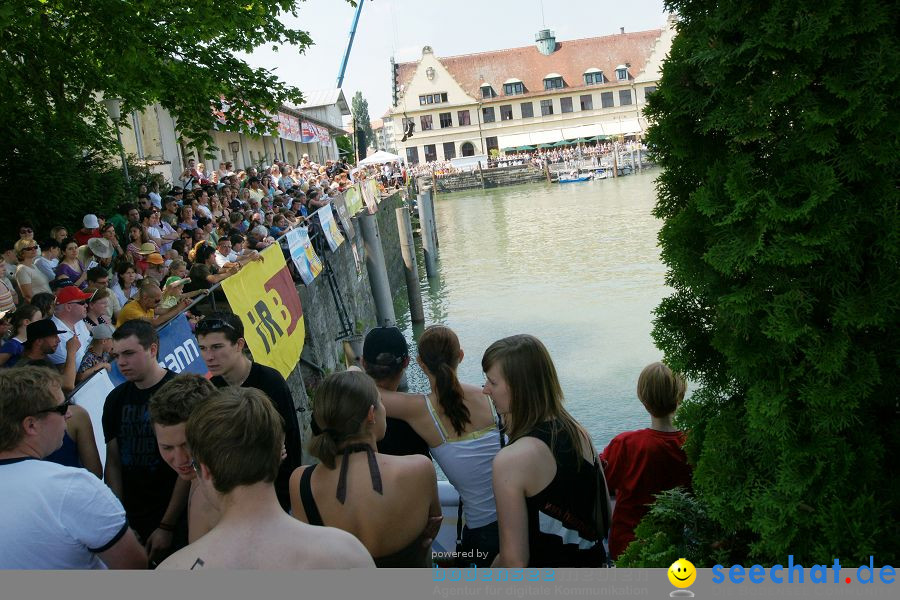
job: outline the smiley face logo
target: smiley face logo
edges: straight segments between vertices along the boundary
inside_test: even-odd
[[[696,570],[693,564],[684,558],[680,558],[671,565],[668,570],[668,577],[673,586],[680,588],[686,588],[693,584],[696,578]]]

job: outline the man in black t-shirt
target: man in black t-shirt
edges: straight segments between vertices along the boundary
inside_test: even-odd
[[[362,365],[366,373],[374,379],[378,388],[389,391],[397,391],[404,372],[409,363],[408,345],[402,333],[397,327],[376,327],[369,331],[364,340]],[[406,421],[388,417],[385,437],[377,443],[380,454],[403,455],[419,454],[430,456],[428,444],[418,435]]]
[[[151,396],[176,374],[158,365],[157,358],[159,339],[153,326],[145,320],[133,320],[125,323],[114,332],[112,355],[126,381],[118,386],[107,396],[103,411],[102,422],[107,448],[105,480],[124,505],[129,522],[145,545],[152,566],[187,542],[184,534],[183,520],[190,482],[176,482],[177,477],[160,456],[154,432],[150,420],[148,406]]]
[[[275,483],[275,488],[279,502],[286,512],[290,510],[289,480],[293,470],[302,465],[302,451],[301,438],[294,401],[285,380],[276,369],[251,361],[244,353],[245,343],[243,325],[237,315],[227,312],[216,312],[197,323],[196,334],[201,353],[212,375],[211,382],[217,387],[233,386],[258,389],[265,393],[278,411],[284,421],[285,439],[284,443],[286,456],[282,462]]]

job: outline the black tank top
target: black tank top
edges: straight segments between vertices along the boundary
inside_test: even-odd
[[[594,465],[583,458],[577,445],[574,445],[559,419],[542,423],[524,435],[539,439],[547,445],[555,458],[557,469],[554,479],[542,490],[534,496],[526,497],[529,539],[529,567],[602,567],[606,565],[606,556],[601,537],[597,535],[593,512],[596,492],[596,474]],[[580,468],[576,470],[576,458],[580,463]]]
[[[426,568],[430,566],[428,562],[428,549],[422,547],[422,539],[419,535],[407,546],[391,554],[379,557],[373,557],[376,567],[381,568]],[[370,446],[366,445],[353,445],[347,447],[343,455],[343,461],[340,473],[337,494],[339,500],[343,505],[346,494],[346,476],[349,454],[353,452],[366,451],[369,456],[369,466],[373,484],[373,489],[381,493],[381,478],[379,470]],[[309,525],[325,526],[318,509],[311,488],[311,475],[317,465],[313,465],[302,472],[299,488],[300,497]]]

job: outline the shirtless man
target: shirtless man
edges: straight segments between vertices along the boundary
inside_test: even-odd
[[[162,387],[154,394],[149,403],[149,412],[160,454],[165,461],[177,474],[180,479],[191,482],[188,500],[188,543],[193,543],[213,528],[219,520],[221,515],[217,497],[211,497],[200,491],[185,433],[186,424],[195,406],[217,390],[209,380],[199,375],[186,373],[177,376]]]
[[[284,512],[278,502],[273,484],[280,466],[284,435],[281,416],[263,393],[256,389],[229,387],[217,391],[195,406],[186,425],[186,435],[201,492],[220,499],[221,519],[206,535],[168,558],[159,568],[180,569],[214,568],[219,569],[312,569],[374,567],[374,562],[362,544],[351,534],[332,528],[311,526],[300,522]]]

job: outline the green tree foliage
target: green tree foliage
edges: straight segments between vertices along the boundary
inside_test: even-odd
[[[340,159],[345,161],[351,164],[355,164],[355,159],[352,142],[348,136],[337,136],[335,139],[338,149]]]
[[[0,86],[0,186],[3,205],[24,199],[61,203],[77,199],[57,192],[58,185],[84,157],[90,164],[115,155],[115,133],[100,100],[104,97],[123,98],[122,113],[159,103],[173,114],[184,140],[200,149],[212,146],[210,131],[216,122],[212,110],[224,110],[225,128],[255,135],[275,129],[271,116],[283,102],[299,104],[303,99],[298,89],[284,84],[268,69],[252,68],[238,56],[262,45],[289,45],[301,53],[312,42],[306,32],[285,27],[278,15],[296,15],[300,0],[273,0],[259,3],[232,0],[14,0],[0,6]],[[42,165],[53,173],[24,182],[18,176],[22,163]],[[90,203],[102,198],[78,196]]]
[[[896,462],[900,449],[898,325],[898,155],[899,11],[874,0],[762,1],[668,0],[667,7],[680,15],[678,33],[647,113],[653,122],[648,139],[662,168],[656,216],[664,220],[659,239],[673,293],[658,306],[653,336],[671,364],[699,385],[680,413],[680,424],[690,432],[687,450],[695,468],[694,487],[709,517],[731,530],[752,532],[750,559],[765,563],[782,562],[789,552],[802,561],[826,561],[834,557],[890,563],[900,558],[900,479]]]
[[[351,111],[356,125],[357,139],[360,158],[365,158],[367,149],[371,143],[372,147],[377,143],[371,126],[371,121],[368,108],[368,102],[363,97],[361,92],[357,91],[352,98],[351,103]]]

